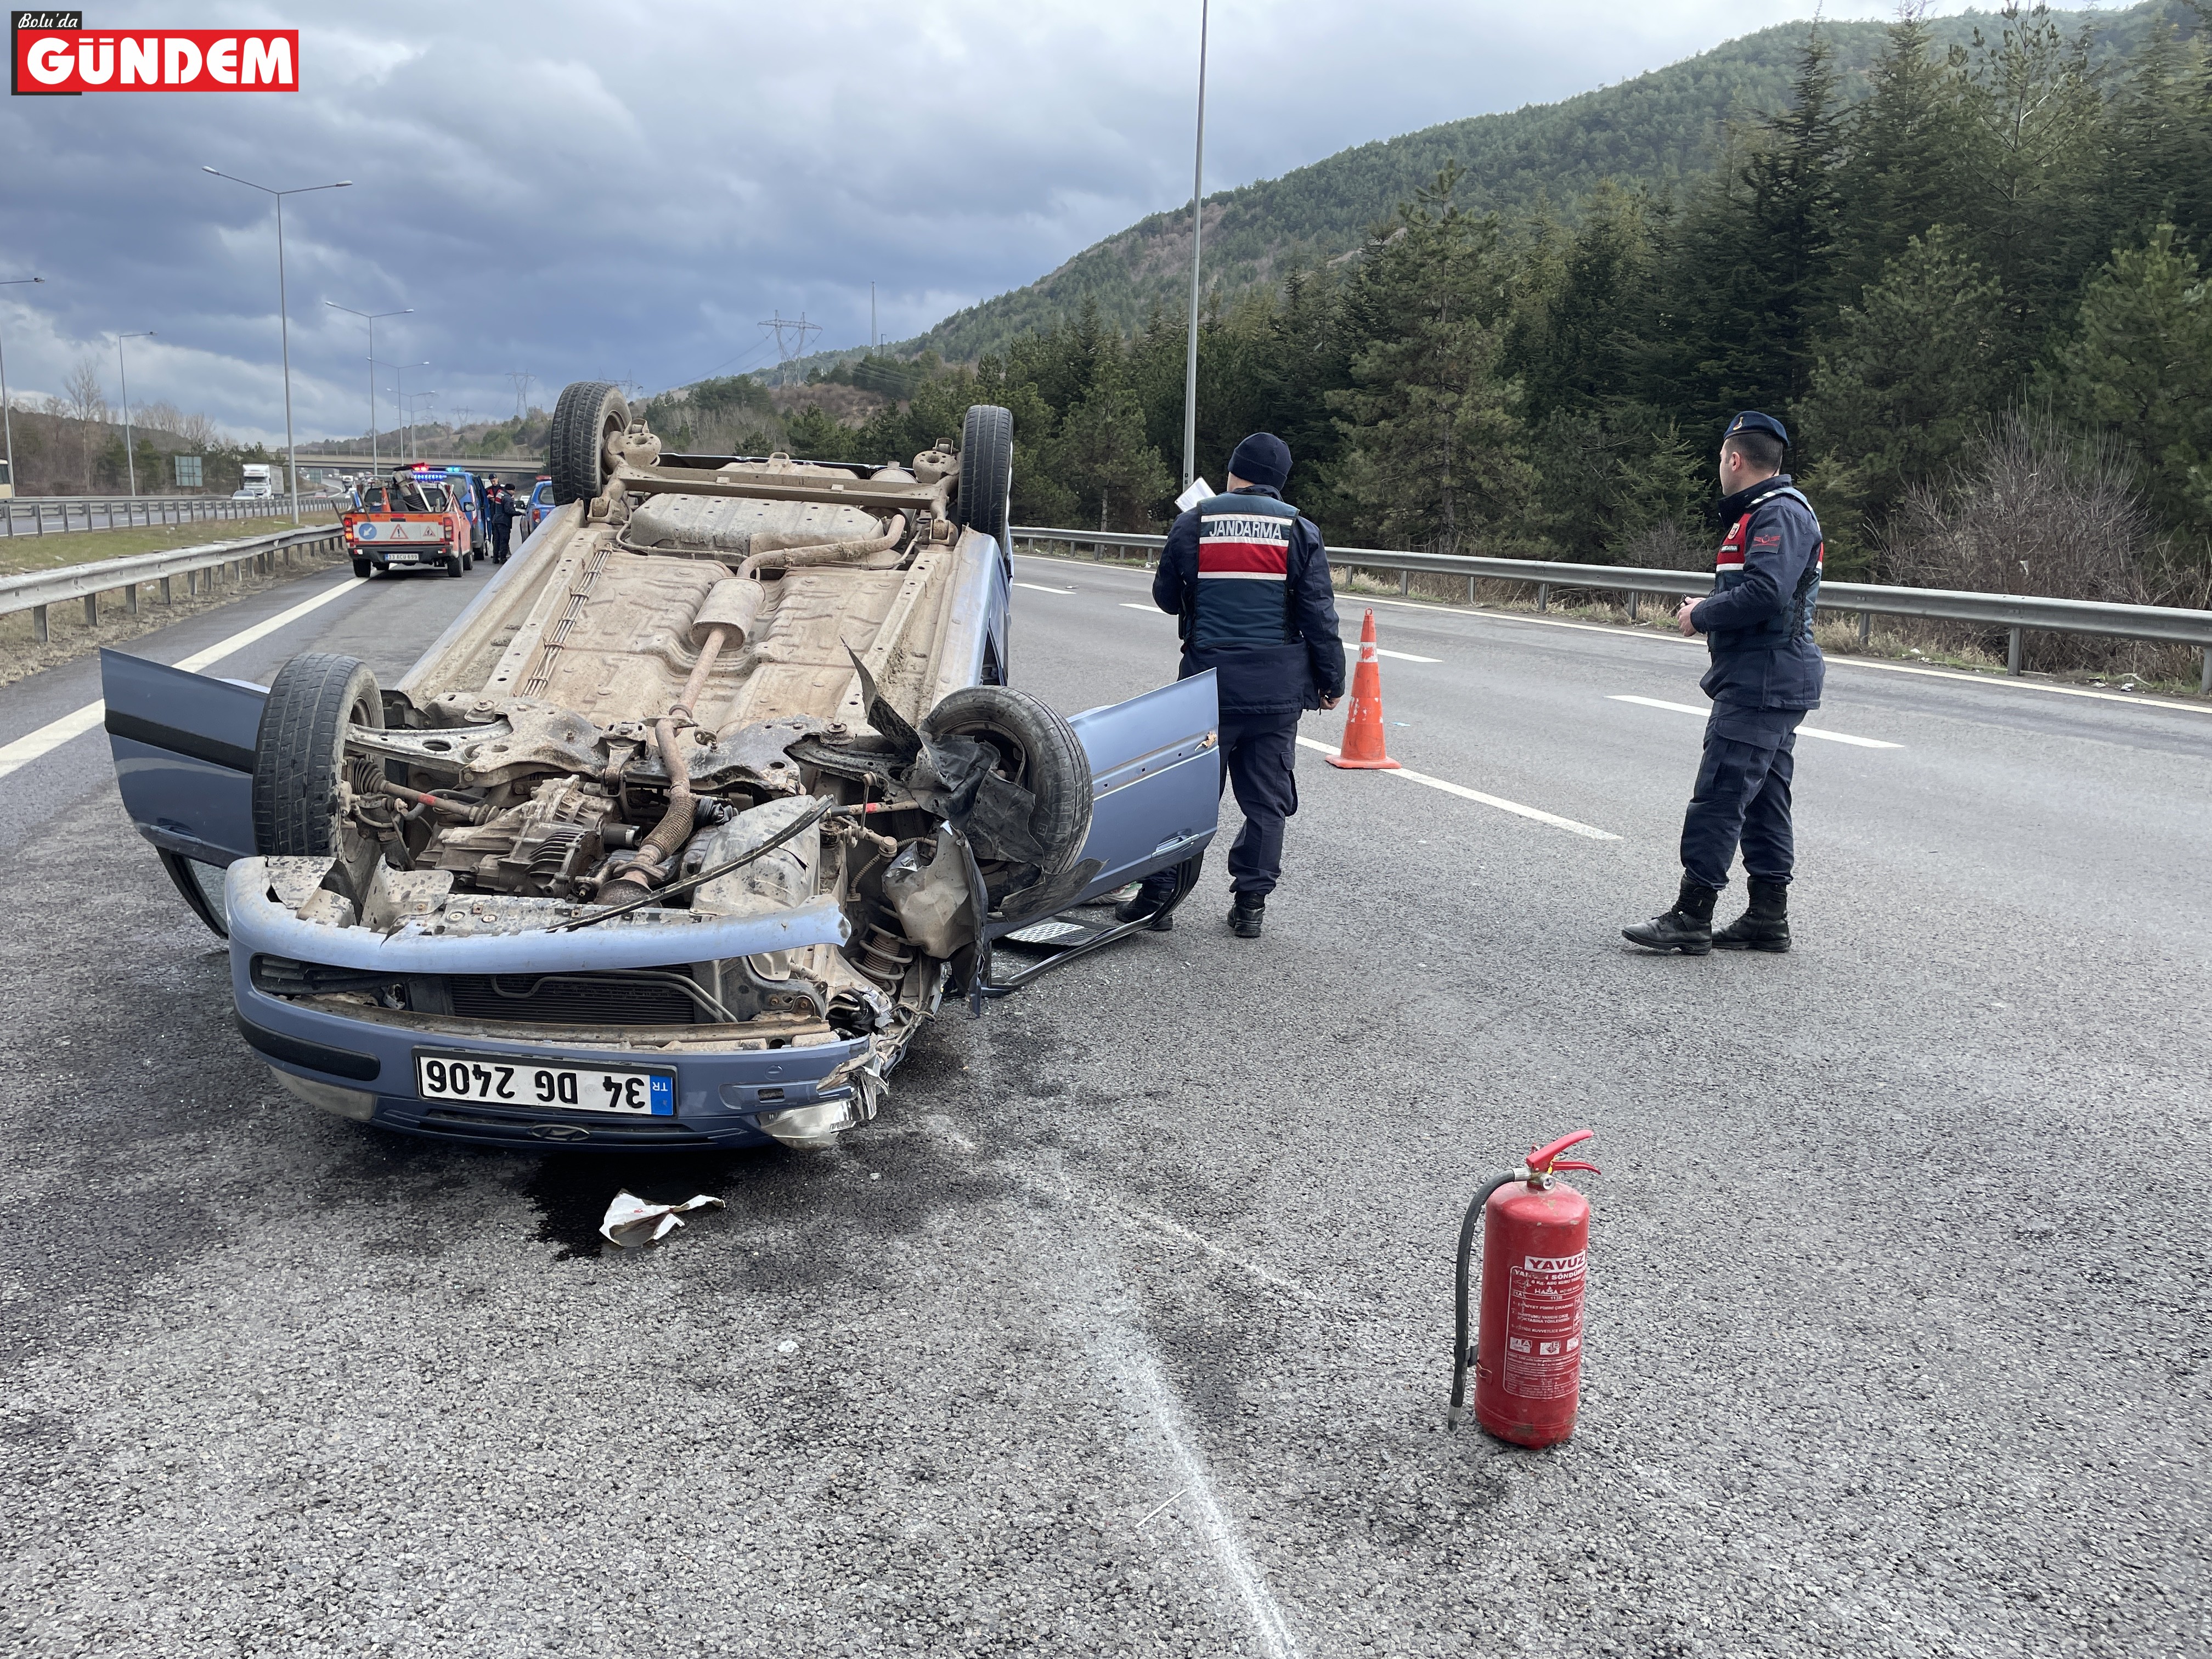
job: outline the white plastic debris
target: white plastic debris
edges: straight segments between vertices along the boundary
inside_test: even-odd
[[[625,1189],[619,1191],[607,1210],[599,1230],[604,1238],[621,1248],[636,1249],[662,1239],[684,1226],[683,1216],[702,1209],[725,1207],[723,1200],[710,1194],[698,1194],[678,1205],[647,1203]]]

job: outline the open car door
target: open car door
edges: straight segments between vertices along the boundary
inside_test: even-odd
[[[186,903],[215,932],[227,934],[222,902],[224,872],[234,860],[255,854],[251,794],[256,744],[266,694],[261,689],[198,674],[105,648],[100,653],[106,724],[124,804],[134,824],[152,844]]]
[[[1217,832],[1221,788],[1216,676],[1209,671],[1124,702],[1078,714],[1071,720],[1090,761],[1093,779],[1092,822],[1078,863],[1097,862],[1097,872],[1070,904],[1054,914],[988,923],[970,988],[970,1007],[979,1011],[984,999],[1008,994],[1040,973],[1149,926],[1149,921],[1118,925],[1085,906],[1122,886],[1202,854]],[[1054,953],[1002,978],[994,975],[991,944],[1000,939]]]

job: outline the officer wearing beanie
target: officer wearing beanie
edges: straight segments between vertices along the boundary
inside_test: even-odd
[[[1240,939],[1261,936],[1266,899],[1278,883],[1285,820],[1297,810],[1293,758],[1298,722],[1304,709],[1335,708],[1345,686],[1345,657],[1326,556],[1318,528],[1279,496],[1292,465],[1289,448],[1278,436],[1262,432],[1244,438],[1231,456],[1226,491],[1179,515],[1169,534],[1152,591],[1158,608],[1178,617],[1182,650],[1179,678],[1212,670],[1217,677],[1223,783],[1233,787],[1245,823],[1227,858],[1233,897],[1229,922]],[[1174,907],[1196,882],[1200,857],[1152,877],[1115,912],[1122,922],[1152,917],[1154,930],[1168,931]]]
[[[1724,496],[1715,516],[1727,530],[1717,556],[1715,586],[1706,599],[1682,600],[1677,620],[1682,633],[1708,636],[1711,666],[1700,683],[1713,704],[1680,848],[1684,873],[1673,909],[1622,932],[1630,942],[1656,951],[1704,956],[1714,947],[1782,953],[1790,947],[1786,899],[1795,863],[1791,797],[1795,734],[1805,712],[1820,705],[1825,665],[1812,630],[1825,550],[1820,525],[1809,503],[1780,468],[1788,443],[1784,426],[1769,415],[1747,410],[1732,420],[1721,447],[1719,467]],[[1716,933],[1711,926],[1714,906],[1740,846],[1750,888],[1747,914]]]

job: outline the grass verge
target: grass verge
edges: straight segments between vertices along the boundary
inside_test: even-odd
[[[21,534],[0,538],[0,575],[21,574],[170,549],[258,538],[294,528],[289,516],[243,521],[221,520],[184,525],[71,532],[43,535]],[[303,526],[327,525],[336,521],[331,513],[302,509]]]

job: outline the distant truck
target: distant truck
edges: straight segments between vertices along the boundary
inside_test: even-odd
[[[270,464],[245,464],[242,467],[242,486],[232,495],[234,500],[258,499],[270,497],[276,494],[272,477],[273,469]]]

